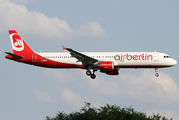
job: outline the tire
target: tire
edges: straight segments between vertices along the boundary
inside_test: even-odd
[[[155,76],[158,77],[160,75],[157,73],[155,73]]]
[[[86,75],[89,75],[87,76],[91,75],[91,71],[89,70],[87,70],[86,73]]]
[[[95,74],[91,74],[91,78],[94,79],[96,78],[96,75]]]

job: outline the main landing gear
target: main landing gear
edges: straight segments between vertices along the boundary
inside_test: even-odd
[[[93,79],[97,78],[95,77],[97,76],[93,73],[97,70],[93,70],[93,72],[92,74],[90,70],[88,70],[87,69],[86,74],[92,78]]]
[[[159,75],[158,71],[157,73],[157,68],[155,68],[155,76],[158,77]]]

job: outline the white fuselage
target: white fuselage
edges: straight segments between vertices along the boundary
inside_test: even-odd
[[[151,68],[158,67],[168,67],[172,66],[176,64],[176,61],[172,58],[169,57],[169,55],[163,53],[155,52],[84,52],[81,54],[84,54],[88,56],[96,59],[100,61],[113,61],[115,67],[124,68],[146,68],[153,67]],[[62,63],[73,64],[82,65],[82,63],[77,61],[77,59],[71,56],[68,52],[63,52],[65,53],[36,53],[43,57],[47,59],[58,62]],[[43,59],[42,60],[42,62],[45,62]]]

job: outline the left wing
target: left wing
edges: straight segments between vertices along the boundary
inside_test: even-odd
[[[92,65],[93,67],[94,63],[98,62],[98,60],[93,58],[81,53],[74,50],[70,48],[67,48],[63,46],[64,51],[65,49],[69,51],[72,57],[75,57],[78,61],[76,62],[82,62],[83,65],[86,66]]]

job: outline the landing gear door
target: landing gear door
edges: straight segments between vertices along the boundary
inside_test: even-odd
[[[155,51],[154,57],[154,61],[157,62],[159,61],[159,53],[156,53]]]

